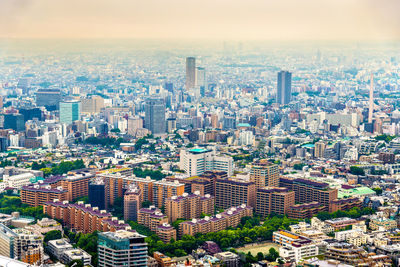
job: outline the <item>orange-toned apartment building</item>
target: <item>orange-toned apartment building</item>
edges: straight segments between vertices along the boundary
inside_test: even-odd
[[[250,182],[241,180],[231,179],[217,179],[216,184],[215,201],[216,207],[226,209],[230,207],[241,206],[239,205],[245,204],[252,207],[255,207],[256,201],[256,187],[254,182]]]
[[[179,235],[194,235],[198,233],[202,233],[205,234],[211,232],[217,232],[225,229],[229,227],[237,227],[243,217],[253,216],[253,208],[249,206],[243,205],[236,207],[229,208],[229,209],[212,217],[206,217],[202,219],[194,219],[180,223],[179,228]]]
[[[77,231],[84,233],[91,233],[95,231],[99,231],[103,232],[110,231],[115,231],[121,229],[127,229],[130,227],[124,221],[120,221],[104,210],[99,210],[97,207],[93,207],[89,204],[85,204],[82,202],[74,203],[70,203],[67,201],[59,201],[55,200],[52,202],[48,202],[43,205],[43,212],[53,218],[62,220],[63,224]]]
[[[256,207],[255,212],[263,217],[267,217],[270,213],[283,214],[287,214],[290,206],[293,206],[295,203],[295,192],[291,191],[287,188],[277,187],[265,187],[257,189],[256,203]]]
[[[167,199],[166,202],[165,209],[169,222],[173,222],[180,218],[186,219],[199,218],[203,212],[203,214],[214,214],[215,198],[209,195],[201,196],[199,192],[195,192],[194,194],[189,194],[185,193],[180,196],[173,196]]]
[[[42,206],[44,203],[52,201],[56,199],[61,201],[68,200],[68,191],[63,189],[62,187],[53,188],[49,185],[45,184],[37,184],[33,185],[23,186],[21,189],[21,202],[27,204],[31,206]]]

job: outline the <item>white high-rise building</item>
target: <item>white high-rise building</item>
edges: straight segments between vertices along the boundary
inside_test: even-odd
[[[234,167],[233,159],[228,156],[217,156],[215,151],[207,149],[201,148],[196,148],[188,150],[180,150],[180,168],[185,171],[188,175],[193,176],[200,175],[207,171],[225,171],[228,176],[232,176]]]

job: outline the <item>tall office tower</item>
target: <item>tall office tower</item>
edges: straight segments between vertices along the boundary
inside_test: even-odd
[[[196,77],[196,59],[193,57],[187,57],[186,60],[186,79],[185,86],[187,91],[195,87]]]
[[[263,217],[267,217],[269,214],[274,213],[283,215],[288,213],[289,207],[295,205],[295,192],[290,190],[286,188],[276,187],[265,187],[257,190],[256,201],[256,213],[261,215]]]
[[[86,113],[90,114],[99,113],[104,106],[104,99],[103,97],[94,95],[90,98],[81,99],[82,103],[82,113]]]
[[[173,83],[171,82],[166,82],[164,86],[165,90],[167,90],[169,92],[173,92]]]
[[[368,119],[368,123],[372,123],[373,117],[373,111],[374,107],[373,96],[374,92],[373,83],[373,74],[371,74],[370,88],[369,97],[369,110]]]
[[[23,131],[25,130],[25,126],[24,117],[22,114],[5,114],[4,117],[4,123],[3,125],[4,129],[12,129],[16,131]]]
[[[224,209],[237,206],[244,204],[249,205],[247,206],[255,207],[256,201],[256,192],[255,183],[241,180],[229,179],[217,179],[216,183],[215,196],[215,203],[216,207]]]
[[[326,146],[324,142],[320,141],[319,141],[315,143],[314,154],[315,158],[324,158],[325,150]]]
[[[226,156],[217,156],[214,150],[210,150],[201,148],[196,148],[188,150],[180,150],[180,168],[185,171],[188,175],[192,176],[201,175],[208,171],[223,171],[227,173],[229,178],[231,175],[232,177],[234,165],[232,157]]]
[[[24,94],[28,94],[29,92],[30,87],[31,83],[30,79],[28,78],[22,78],[20,79],[19,79],[18,83],[17,88],[22,89],[22,93]]]
[[[42,110],[39,108],[21,108],[23,109],[19,109],[19,113],[23,115],[24,117],[24,122],[29,121],[27,120],[32,120],[35,118],[39,119],[37,120],[42,120],[43,114],[42,115]]]
[[[279,172],[278,167],[277,165],[270,162],[266,159],[263,159],[252,163],[250,173],[250,181],[255,183],[257,189],[262,188],[266,186],[271,187],[278,187],[279,185]]]
[[[89,195],[89,204],[94,207],[98,207],[101,211],[102,210],[106,209],[105,198],[105,184],[103,179],[95,179],[95,180],[90,183],[89,183],[88,187]]]
[[[59,109],[59,104],[61,100],[61,91],[58,89],[39,89],[36,93],[36,104],[38,107],[42,106],[46,107],[47,110],[52,111]]]
[[[71,94],[74,95],[80,95],[80,87],[75,86],[71,88]]]
[[[147,244],[145,241],[145,236],[138,234],[137,232],[124,230],[119,230],[115,232],[99,232],[98,237],[98,267],[121,266],[147,267],[148,251]]]
[[[200,95],[203,96],[205,95],[206,81],[206,75],[205,68],[201,67],[197,67],[196,70],[196,78],[195,83],[196,87],[199,87],[200,91]]]
[[[290,72],[286,71],[282,71],[278,72],[277,92],[277,103],[280,104],[284,105],[289,103],[291,99],[291,79],[292,75]]]
[[[143,197],[142,191],[134,184],[130,184],[127,191],[125,192],[124,197],[124,219],[125,221],[129,221],[129,220],[137,222],[138,218],[138,212],[141,207],[141,205]]]
[[[168,133],[172,133],[177,129],[176,122],[176,118],[168,118],[167,121],[167,129]]]
[[[63,124],[71,124],[75,121],[79,121],[81,116],[81,102],[76,100],[71,100],[69,101],[64,101],[60,103],[60,123]]]
[[[155,97],[151,97],[147,99],[146,98],[145,109],[145,128],[151,131],[153,135],[161,134],[165,133],[166,128],[165,111],[165,104],[164,99]]]

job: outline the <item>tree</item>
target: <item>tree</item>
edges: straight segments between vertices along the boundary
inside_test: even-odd
[[[350,173],[354,175],[363,175],[361,176],[365,175],[365,171],[361,168],[356,166],[351,166],[350,169]]]
[[[121,132],[119,128],[114,128],[109,131],[115,133],[120,133]]]
[[[264,260],[264,254],[262,252],[258,252],[257,255],[257,260],[260,261]]]
[[[269,252],[266,256],[265,258],[269,261],[272,262],[277,261],[275,260],[279,257],[279,253],[280,252],[276,251],[276,249],[271,247],[269,250]]]
[[[147,208],[151,206],[152,204],[152,202],[148,201],[144,201],[143,203],[142,201],[142,206],[143,208]]]
[[[113,215],[114,215],[119,218],[123,218],[124,214],[123,209],[123,198],[121,197],[117,197],[116,199],[115,197],[114,204],[112,206],[113,210],[114,208]]]
[[[52,230],[45,234],[44,240],[43,240],[46,244],[49,241],[59,239],[63,238],[62,237],[61,231],[57,230]]]
[[[373,188],[371,189],[375,191],[377,195],[381,195],[383,191],[381,188],[377,187],[378,188]]]

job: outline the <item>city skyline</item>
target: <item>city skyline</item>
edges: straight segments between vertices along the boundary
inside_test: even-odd
[[[98,1],[66,1],[32,0],[16,1],[5,0],[0,3],[0,38],[131,38],[146,39],[150,38],[173,39],[241,39],[245,40],[260,39],[275,39],[284,40],[301,39],[334,40],[384,40],[400,38],[400,20],[396,13],[400,6],[397,0],[378,1],[372,0],[351,0],[327,1],[307,0],[299,2],[294,0],[274,1],[253,0],[247,1],[207,0],[197,4],[193,1],[172,0],[168,1],[151,0],[146,2],[121,0],[113,1],[102,0]]]

